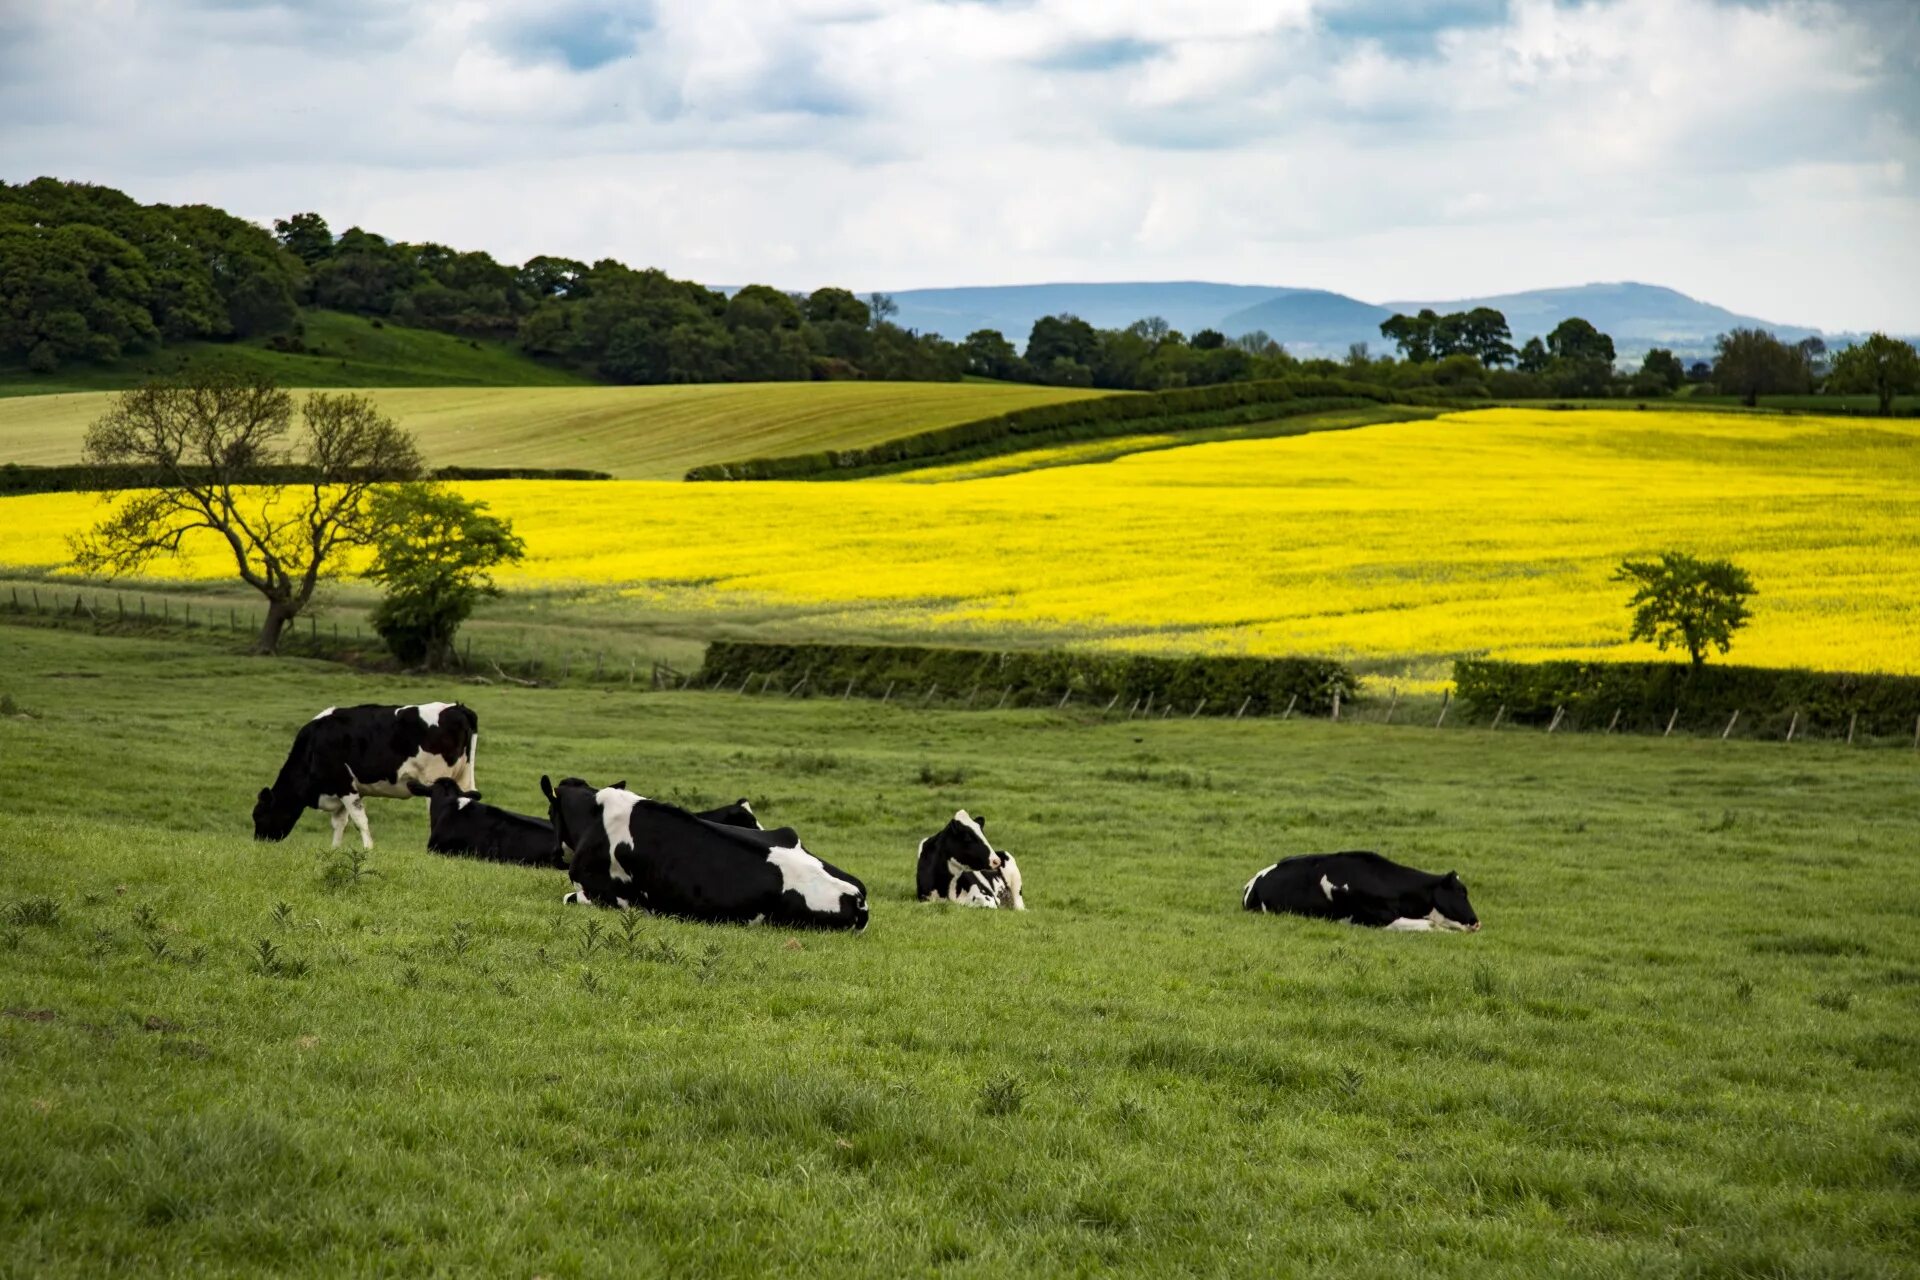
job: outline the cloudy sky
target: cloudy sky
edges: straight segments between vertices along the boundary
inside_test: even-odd
[[[17,182],[44,173],[114,185],[144,200],[211,202],[260,220],[313,208],[333,222],[523,258],[540,251],[658,266],[708,282],[879,288],[1065,280],[1199,279],[1333,288],[1372,300],[1453,296],[1601,280],[1650,280],[1781,322],[1920,331],[1920,1],[1901,0],[0,0],[0,176]]]

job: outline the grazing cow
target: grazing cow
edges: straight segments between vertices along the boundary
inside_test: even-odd
[[[994,850],[984,833],[984,817],[971,816],[963,809],[938,833],[920,841],[916,872],[916,895],[923,900],[947,899],[964,905],[1024,910],[1021,875],[1012,855],[1003,850]]]
[[[1243,907],[1250,911],[1290,913],[1366,926],[1406,931],[1450,930],[1477,931],[1481,925],[1470,904],[1466,888],[1455,872],[1435,875],[1397,864],[1374,852],[1356,851],[1290,857],[1265,869],[1250,879],[1243,892]]]
[[[355,825],[366,849],[373,844],[361,798],[367,796],[410,798],[412,782],[430,784],[444,776],[468,791],[473,790],[478,716],[470,709],[458,703],[432,702],[408,706],[368,705],[326,708],[300,729],[273,785],[260,790],[253,813],[255,839],[277,841],[288,837],[306,808],[317,808],[331,815],[334,847],[339,847],[348,821]]]
[[[429,850],[437,853],[469,856],[489,860],[539,866],[560,866],[554,826],[545,819],[518,814],[482,802],[480,792],[463,790],[452,778],[440,778],[428,787],[416,781],[409,784],[412,794],[429,798]]]
[[[599,788],[573,777],[556,784],[541,778],[559,844],[572,852],[569,873],[574,887],[563,902],[628,907],[709,922],[769,923],[791,927],[865,929],[869,916],[866,889],[859,880],[806,851],[792,828],[763,830],[724,825],[617,787]]]

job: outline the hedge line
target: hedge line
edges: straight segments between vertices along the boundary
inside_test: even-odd
[[[31,466],[9,463],[0,466],[0,496],[63,492],[101,492],[154,487],[159,479],[158,471],[131,465],[97,467],[85,465]],[[432,470],[429,475],[436,480],[469,481],[524,479],[573,481],[614,479],[610,473],[578,469],[449,466]],[[313,468],[294,465],[259,466],[245,474],[245,482],[265,484],[308,483],[316,473]],[[204,479],[205,469],[187,468],[189,475]]]
[[[1126,705],[1151,698],[1155,709],[1170,705],[1180,714],[1234,715],[1244,706],[1248,715],[1279,714],[1292,705],[1299,714],[1327,714],[1336,690],[1349,699],[1357,682],[1339,661],[1314,657],[1266,658],[1197,656],[1177,658],[1039,650],[1007,652],[921,646],[776,644],[716,641],[708,647],[698,680],[704,687],[738,687],[751,680],[755,691],[769,683],[805,695],[842,696],[849,690],[865,697],[941,697],[957,702],[977,688],[977,706],[996,706],[1005,692],[1007,706],[1056,705],[1070,690],[1076,702]]]
[[[1879,674],[1840,673],[1710,664],[1696,670],[1684,664],[1557,661],[1533,664],[1462,658],[1454,666],[1456,693],[1471,716],[1492,717],[1504,706],[1506,719],[1545,724],[1563,707],[1568,728],[1605,728],[1618,711],[1622,730],[1662,732],[1677,710],[1676,730],[1723,730],[1735,711],[1740,712],[1733,736],[1780,737],[1792,726],[1796,735],[1844,737],[1857,714],[1857,734],[1912,737],[1920,720],[1920,678]]]
[[[1292,379],[1234,383],[1153,393],[1107,396],[1034,407],[909,435],[868,447],[700,465],[687,472],[688,481],[846,478],[949,461],[963,454],[970,458],[1064,442],[1150,432],[1175,431],[1259,421],[1305,413],[1383,403],[1420,404],[1421,399],[1386,388],[1334,378],[1306,377]]]

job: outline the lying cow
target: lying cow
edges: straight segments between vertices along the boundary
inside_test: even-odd
[[[755,830],[762,829],[757,817],[753,811],[747,798],[743,797],[732,803],[712,810],[700,812],[696,816],[728,826],[740,827]]]
[[[943,899],[970,906],[1024,910],[1021,875],[1011,853],[993,849],[984,832],[985,817],[973,817],[963,809],[938,833],[920,841],[916,873],[916,895],[923,900]]]
[[[1477,931],[1481,926],[1470,904],[1466,888],[1455,872],[1435,875],[1397,864],[1376,853],[1358,851],[1290,857],[1267,868],[1250,879],[1243,892],[1243,907],[1249,911],[1289,913],[1372,927],[1406,931],[1450,930]]]
[[[558,847],[552,823],[546,820],[509,811],[483,803],[480,792],[463,790],[453,779],[441,778],[428,787],[416,781],[409,784],[412,794],[429,798],[429,851],[527,865],[559,866]]]
[[[477,715],[458,703],[433,702],[406,706],[366,705],[326,708],[300,729],[273,785],[259,791],[253,815],[255,839],[277,841],[289,836],[304,810],[314,807],[330,814],[334,847],[339,847],[348,821],[355,825],[366,848],[373,847],[362,796],[409,798],[413,782],[428,784],[447,777],[469,792],[474,788],[474,761],[477,744]]]
[[[556,784],[542,776],[558,843],[573,854],[568,871],[574,886],[563,902],[628,907],[709,922],[768,923],[790,927],[865,929],[869,916],[866,888],[859,880],[806,851],[793,829],[763,830],[725,825],[617,787],[599,788],[573,777]]]

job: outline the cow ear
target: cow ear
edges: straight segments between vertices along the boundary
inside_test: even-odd
[[[973,814],[973,820],[977,826],[984,830],[987,820],[985,816],[980,814]]]
[[[479,801],[483,798],[481,793],[477,791],[468,791],[463,793],[464,797],[471,801]]]
[[[612,789],[625,791],[628,787],[627,780],[623,779],[611,785]]]
[[[429,796],[431,793],[431,789],[420,782],[416,779],[411,779],[408,783],[409,791],[416,796]]]
[[[555,792],[549,775],[542,774],[540,781],[542,791],[545,796],[550,802],[556,799]]]
[[[1459,884],[1459,878],[1456,871],[1450,870],[1445,877],[1445,881],[1450,884]]]

